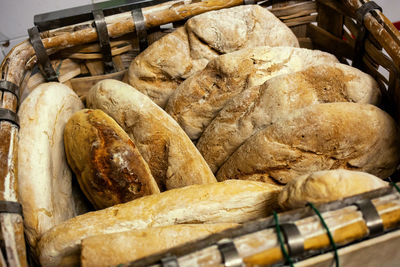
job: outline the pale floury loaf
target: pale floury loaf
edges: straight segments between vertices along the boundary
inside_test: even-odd
[[[339,200],[351,196],[374,190],[383,187],[388,186],[388,183],[373,175],[364,172],[352,171],[341,169],[335,170],[321,171],[301,176],[289,182],[280,193],[278,197],[279,206],[283,209],[291,209],[303,207],[309,202],[317,204]]]
[[[215,224],[184,224],[150,228],[139,230],[134,230],[111,234],[93,236],[82,241],[81,264],[82,267],[100,267],[117,266],[118,264],[131,262],[150,255],[163,252],[171,248],[206,237],[214,233],[220,232],[229,228],[235,227],[239,224],[231,223],[219,223]]]
[[[175,189],[153,195],[146,196],[132,201],[105,209],[78,216],[53,228],[42,237],[39,244],[40,254],[40,263],[44,266],[64,266],[64,264],[78,264],[82,240],[95,235],[122,232],[127,230],[140,229],[178,224],[199,223],[240,223],[267,216],[277,207],[277,197],[282,187],[269,184],[251,181],[227,181],[220,183],[188,186],[183,188]]]
[[[18,186],[19,196],[23,209],[25,232],[30,245],[35,248],[38,240],[44,232],[58,224],[77,215],[78,201],[74,201],[74,195],[71,183],[72,175],[67,163],[64,151],[63,134],[65,126],[69,118],[77,111],[83,108],[82,102],[72,89],[60,83],[46,83],[37,87],[22,103],[18,113],[20,120],[20,126],[18,148]]]
[[[88,107],[102,110],[110,116],[126,131],[137,147],[144,159],[149,165],[151,172],[159,187],[160,191],[195,184],[199,184],[216,182],[214,175],[203,158],[194,145],[177,123],[163,110],[147,97],[129,85],[115,80],[103,80],[94,86],[89,92],[87,98],[87,103]]]
[[[169,97],[183,80],[205,67],[208,61],[222,54],[231,52],[250,47],[265,46],[299,46],[297,38],[289,28],[265,8],[255,5],[248,5],[208,12],[189,19],[184,26],[162,38],[154,43],[132,61],[129,70],[129,83],[143,93],[147,95],[160,106],[164,107]]]
[[[213,119],[229,100],[233,98],[247,88],[263,84],[267,80],[278,75],[298,71],[313,65],[328,63],[338,63],[337,59],[333,55],[320,51],[289,47],[258,47],[246,49],[223,55],[209,62],[206,68],[191,77],[181,84],[170,98],[166,110],[180,125],[192,140],[198,139],[202,133]]]
[[[378,104],[380,99],[380,91],[377,83],[371,76],[347,65],[336,63],[313,66],[301,71],[277,76],[269,80],[260,86],[255,86],[247,89],[227,103],[206,129],[197,143],[197,147],[215,174],[218,169],[225,161],[244,141],[256,132],[292,110],[309,106],[313,104],[331,102],[350,102]]]
[[[396,168],[400,158],[399,147],[399,132],[395,121],[385,112],[373,105],[347,102],[335,103],[316,104],[302,109],[295,110],[256,133],[245,141],[227,160],[221,167],[217,173],[217,180],[236,179],[250,179],[255,173],[262,182],[263,177],[272,178],[282,183],[286,183],[299,176],[321,170],[337,169],[341,168],[371,173],[381,178],[385,178],[392,174]]]

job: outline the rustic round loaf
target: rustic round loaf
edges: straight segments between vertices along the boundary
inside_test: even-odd
[[[67,163],[64,151],[63,134],[65,126],[69,118],[77,111],[83,108],[83,104],[75,92],[65,85],[58,83],[46,83],[39,86],[23,101],[18,112],[21,127],[19,132],[18,153],[18,188],[19,198],[23,207],[25,233],[31,247],[35,248],[37,241],[44,232],[56,225],[80,213],[76,205],[78,200],[73,198],[80,195],[73,192],[72,183],[72,175]]]
[[[262,177],[271,178],[285,184],[299,176],[322,170],[336,169],[340,168],[367,172],[382,178],[388,177],[395,171],[400,158],[399,131],[395,122],[388,114],[373,105],[347,102],[317,104],[301,109],[297,109],[275,121],[246,140],[227,160],[221,167],[217,173],[217,179],[220,181],[228,179],[249,179],[253,173],[262,181]]]
[[[283,209],[291,209],[303,207],[309,202],[318,204],[342,199],[351,196],[374,190],[388,185],[388,183],[373,175],[364,172],[352,171],[341,169],[336,170],[320,171],[301,176],[291,181],[283,188],[278,197],[278,204]]]
[[[101,110],[90,110],[86,109],[77,112],[70,119],[66,125],[64,132],[64,141],[66,154],[69,165],[76,175],[82,190],[86,196],[92,203],[96,209],[100,209],[126,202],[142,196],[160,192],[156,183],[147,164],[130,138],[118,124],[110,117]]]
[[[166,107],[166,111],[176,120],[192,140],[198,139],[209,124],[222,108],[233,98],[247,88],[261,85],[267,80],[277,75],[295,72],[316,64],[333,63],[338,62],[335,56],[321,51],[289,47],[267,47],[250,48],[223,55],[210,61],[206,68],[190,77],[181,84],[170,98]]]
[[[297,38],[289,28],[265,8],[255,5],[248,5],[204,13],[189,19],[184,26],[165,36],[151,45],[133,60],[129,68],[129,83],[141,92],[147,95],[156,103],[162,107],[166,105],[169,97],[183,80],[205,67],[208,61],[220,55],[249,47],[266,46],[299,46]]]
[[[227,103],[202,134],[196,146],[214,173],[215,173],[226,160],[242,143],[256,132],[292,110],[306,107],[312,104],[334,102],[345,102],[368,103],[378,105],[381,93],[377,83],[371,76],[347,65],[336,63],[334,64],[325,64],[313,66],[301,71],[277,76],[270,79],[262,85],[248,88]]]
[[[163,110],[147,97],[129,85],[115,80],[103,80],[95,85],[89,92],[87,98],[88,107],[102,110],[114,119],[128,134],[149,166],[152,174],[158,184],[160,191],[195,184],[211,183],[216,182],[215,177],[205,161],[194,145],[177,123]]]

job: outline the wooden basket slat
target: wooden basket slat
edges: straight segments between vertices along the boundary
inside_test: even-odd
[[[344,21],[343,15],[331,8],[331,7],[323,5],[318,5],[318,16],[317,23],[318,21],[318,26],[329,32],[331,34],[341,39],[343,34],[343,19]]]
[[[344,8],[344,7],[340,0],[316,0],[319,5],[324,5],[330,8],[340,14],[347,16],[352,16],[352,12],[348,9]]]
[[[308,1],[304,1],[300,2],[296,2],[290,5],[285,6],[281,7],[274,7],[269,10],[276,16],[280,18],[288,16],[292,16],[295,14],[301,14],[305,11],[305,14],[315,13],[317,11],[317,7],[316,2]]]
[[[354,59],[354,48],[350,44],[319,27],[311,24],[308,24],[308,36],[312,39],[316,49],[320,49],[335,54],[336,56],[343,57],[350,59]]]

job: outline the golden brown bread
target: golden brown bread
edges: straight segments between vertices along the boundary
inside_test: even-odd
[[[133,60],[129,69],[129,83],[140,91],[148,96],[156,103],[162,107],[166,105],[169,97],[181,82],[205,67],[208,61],[220,55],[248,47],[267,46],[299,46],[296,37],[288,27],[266,9],[256,5],[248,5],[208,12],[189,19],[183,27],[155,42]]]
[[[49,229],[62,222],[79,214],[76,196],[71,185],[72,175],[67,163],[64,152],[63,133],[65,125],[70,117],[77,111],[83,108],[83,104],[75,92],[63,84],[53,82],[41,84],[24,100],[18,112],[21,127],[19,132],[18,153],[18,190],[19,198],[23,207],[25,234],[31,247],[35,249],[40,236]]]
[[[161,253],[173,247],[189,242],[204,238],[212,234],[237,226],[239,224],[229,223],[221,223],[217,224],[184,224],[135,230],[118,233],[95,236],[82,240],[81,267],[99,267],[116,266],[122,263],[127,263],[157,253]]]
[[[86,196],[92,203],[96,209],[100,209],[126,202],[142,196],[160,192],[148,166],[129,137],[115,121],[101,110],[91,110],[85,109],[74,114],[67,123],[64,132],[64,141],[66,154],[69,165],[76,175],[82,190]]]
[[[238,181],[232,180],[219,183],[189,186],[171,190],[158,194],[141,197],[129,202],[79,216],[56,226],[44,234],[39,243],[40,253],[40,261],[43,266],[56,266],[75,263],[79,263],[79,256],[81,241],[88,237],[101,234],[121,232],[129,230],[188,223],[239,223],[267,216],[277,207],[276,199],[281,187],[269,184],[251,181]]]
[[[345,170],[340,169],[336,170],[320,171],[298,177],[287,184],[280,193],[278,199],[279,206],[283,209],[291,209],[303,207],[309,202],[319,204],[342,199],[351,196],[374,190],[383,187],[388,186],[388,183],[373,175],[363,172]]]
[[[393,173],[400,159],[399,142],[399,132],[395,122],[388,114],[373,105],[343,102],[341,103],[333,103],[317,104],[301,109],[294,110],[289,114],[275,121],[246,140],[228,159],[218,171],[217,176],[219,180],[247,178],[253,174],[258,174],[261,181],[263,176],[272,178],[282,183],[286,183],[299,176],[321,170],[338,169],[340,168],[367,172],[384,179]]]
[[[258,47],[254,48],[244,49],[238,51],[220,56],[210,61],[206,68],[186,80],[178,87],[170,98],[166,107],[166,111],[175,119],[192,140],[198,139],[209,124],[218,113],[226,104],[230,100],[247,88],[263,84],[267,80],[278,75],[298,71],[313,65],[338,62],[335,56],[321,51],[289,47]]]
[[[371,76],[347,65],[337,63],[313,66],[301,71],[277,76],[269,80],[260,86],[255,86],[247,89],[227,103],[205,130],[196,145],[213,172],[215,173],[231,154],[248,138],[258,131],[292,110],[302,108],[314,104],[332,102],[349,102],[378,104],[380,99],[380,91],[377,83]]]
[[[103,80],[94,86],[90,91],[87,98],[88,107],[100,109],[112,117],[128,134],[138,148],[141,154],[148,164],[152,173],[161,191],[174,188],[182,187],[187,185],[217,182],[207,164],[194,145],[175,121],[163,110],[147,97],[129,85],[115,80]]]

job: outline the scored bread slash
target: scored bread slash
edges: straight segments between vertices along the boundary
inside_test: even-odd
[[[101,110],[91,110],[85,109],[76,113],[71,117],[66,126],[64,132],[64,139],[66,155],[69,165],[76,175],[82,190],[97,210],[100,209],[126,202],[142,196],[160,192],[148,166],[135,145],[129,137],[115,121]]]

